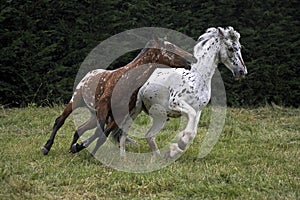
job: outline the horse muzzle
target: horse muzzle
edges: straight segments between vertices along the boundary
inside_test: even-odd
[[[245,78],[245,77],[247,74],[248,73],[245,67],[239,67],[235,69],[233,73],[235,78],[240,79],[241,78]]]

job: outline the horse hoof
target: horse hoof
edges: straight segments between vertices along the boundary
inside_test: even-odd
[[[69,153],[73,153],[73,154],[78,152],[78,144],[76,143],[77,144],[73,144],[69,150]]]
[[[49,151],[47,148],[43,147],[42,146],[41,150],[44,155],[47,155]]]

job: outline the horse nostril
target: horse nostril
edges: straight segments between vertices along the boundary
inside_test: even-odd
[[[239,70],[239,72],[240,76],[246,75],[245,74],[243,70]]]

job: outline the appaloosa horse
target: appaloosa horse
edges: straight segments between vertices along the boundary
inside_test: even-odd
[[[111,96],[113,93],[116,85],[121,79],[124,87],[117,89],[119,93],[119,108],[124,111],[124,107],[128,109],[128,102],[122,101],[122,97],[129,91],[125,89],[131,86],[136,90],[129,92],[133,93],[130,100],[134,102],[129,103],[133,108],[134,106],[138,90],[149,77],[156,68],[161,67],[166,67],[183,68],[190,69],[191,62],[195,62],[195,58],[189,53],[169,42],[160,38],[156,38],[149,41],[146,46],[134,60],[125,66],[115,70],[102,70],[100,69],[89,72],[80,82],[77,86],[70,101],[66,106],[63,112],[55,121],[51,135],[49,139],[41,150],[44,155],[47,155],[53,145],[56,134],[59,129],[64,123],[66,119],[71,113],[75,109],[82,106],[87,105],[91,113],[91,118],[76,130],[70,148],[70,152],[76,152],[86,147],[84,144],[80,145],[80,146],[76,143],[79,137],[87,130],[94,128],[99,123],[102,131],[107,120],[114,120],[114,116],[111,116]]]
[[[194,48],[194,56],[198,59],[197,63],[193,64],[190,71],[182,69],[156,69],[149,79],[139,91],[136,107],[131,115],[133,119],[144,109],[153,119],[152,125],[145,136],[150,147],[153,153],[161,154],[155,141],[155,136],[163,127],[169,117],[173,118],[175,117],[186,116],[188,120],[186,128],[179,133],[179,142],[170,144],[170,150],[164,155],[167,157],[173,157],[179,153],[183,152],[196,135],[198,123],[200,118],[201,111],[207,104],[211,97],[211,83],[212,77],[219,63],[223,63],[233,74],[235,78],[239,78],[243,77],[248,73],[241,54],[241,46],[239,40],[240,34],[231,27],[224,29],[220,28],[209,28],[204,34],[200,36],[197,43]],[[121,137],[120,144],[121,156],[125,151],[125,140],[130,123],[125,122],[122,126],[124,132]],[[133,121],[129,117],[127,121]]]

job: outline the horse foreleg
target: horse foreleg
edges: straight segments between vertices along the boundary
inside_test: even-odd
[[[179,137],[178,146],[181,150],[185,150],[187,145],[193,140],[196,135],[197,131],[197,128],[201,113],[201,111],[197,111],[195,116],[188,116],[188,123],[186,127],[186,129],[179,133]]]
[[[157,145],[155,141],[155,138],[158,133],[164,126],[168,118],[167,115],[165,108],[160,105],[156,104],[157,105],[154,105],[150,108],[149,113],[150,117],[152,117],[153,121],[153,123],[151,127],[147,132],[145,135],[147,142],[149,145],[151,149],[154,154],[160,154],[160,152]]]
[[[69,102],[65,108],[63,112],[55,121],[51,135],[49,139],[46,143],[41,149],[42,153],[45,155],[47,155],[51,148],[54,142],[55,137],[57,132],[64,123],[66,119],[70,114],[72,111],[72,102]]]
[[[197,131],[197,124],[198,124],[201,112],[199,110],[198,112],[192,107],[187,103],[185,101],[181,101],[177,106],[175,109],[179,111],[180,110],[183,114],[187,116],[188,120],[188,121],[187,125],[185,129],[179,133],[178,138],[179,136],[179,141],[176,143],[172,143],[170,146],[170,151],[166,153],[165,157],[173,157],[180,153],[182,153],[186,148],[189,143],[193,140],[196,135]]]

